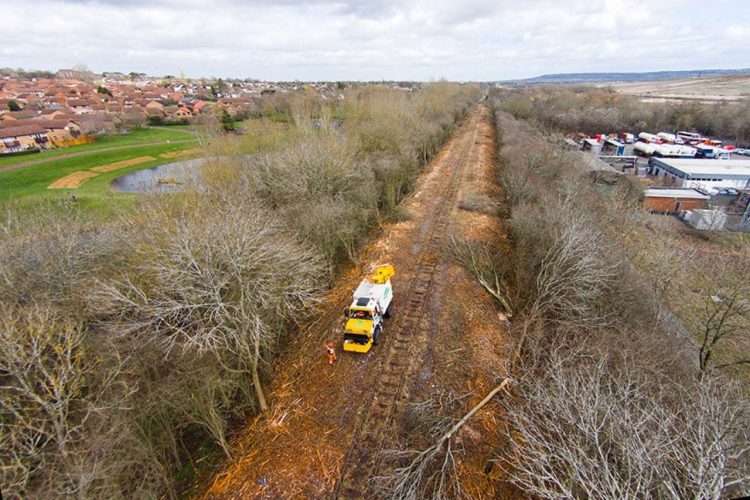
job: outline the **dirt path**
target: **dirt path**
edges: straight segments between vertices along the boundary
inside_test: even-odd
[[[128,145],[116,146],[105,148],[95,149],[88,151],[58,155],[52,157],[28,161],[0,167],[0,172],[14,170],[19,168],[32,166],[49,162],[100,153],[105,152],[128,149],[156,145],[167,144],[167,141],[155,141]],[[177,144],[182,143],[195,142],[195,139],[182,139],[180,140],[171,140],[168,144]]]
[[[281,498],[364,497],[373,495],[371,476],[386,472],[393,464],[382,463],[380,450],[402,446],[404,406],[409,401],[446,391],[468,393],[467,400],[480,399],[502,369],[501,338],[496,330],[483,327],[497,324],[497,307],[474,281],[448,260],[444,251],[449,234],[470,237],[503,236],[495,216],[459,210],[460,200],[492,186],[494,135],[487,108],[481,106],[468,118],[422,175],[417,193],[406,205],[410,220],[389,225],[382,236],[367,247],[361,268],[351,270],[325,300],[325,310],[320,319],[300,332],[279,357],[269,392],[272,411],[253,420],[234,443],[238,458],[217,475],[204,495],[208,498]],[[374,263],[391,262],[396,268],[394,283],[394,316],[386,323],[382,342],[365,355],[338,351],[339,360],[333,367],[326,364],[323,345],[328,339],[341,344],[343,325],[342,308],[347,304],[356,285]],[[469,477],[483,470],[492,452],[477,446],[476,463],[469,461],[461,465]],[[493,496],[494,475],[467,482],[477,496]],[[485,422],[491,415],[477,415],[477,422]],[[498,339],[487,345],[493,335]]]

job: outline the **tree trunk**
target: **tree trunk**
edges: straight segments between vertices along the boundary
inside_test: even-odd
[[[260,359],[260,349],[259,342],[255,341],[255,359],[253,360],[252,371],[252,377],[255,393],[261,412],[267,411],[268,407],[263,390],[258,371],[258,363]]]
[[[441,447],[479,410],[484,406],[499,392],[507,387],[511,382],[511,378],[506,378],[491,391],[487,395],[482,401],[475,406],[438,440],[437,446]]]

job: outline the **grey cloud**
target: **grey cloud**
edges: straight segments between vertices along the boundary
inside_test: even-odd
[[[93,70],[139,70],[162,74],[249,76],[272,79],[368,79],[372,78],[425,79],[443,76],[454,79],[498,79],[531,76],[544,72],[679,69],[690,63],[685,54],[692,54],[695,66],[746,66],[743,40],[750,38],[747,2],[729,0],[715,4],[711,11],[699,10],[702,3],[696,0],[597,0],[577,1],[527,0],[523,2],[504,0],[381,0],[365,1],[343,0],[214,0],[37,0],[33,22],[9,0],[0,0],[6,6],[3,29],[0,33],[0,64],[51,69],[86,62]],[[674,40],[678,40],[685,51],[674,51]]]

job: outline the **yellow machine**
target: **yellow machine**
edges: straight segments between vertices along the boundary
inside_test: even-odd
[[[377,265],[371,276],[363,280],[354,292],[352,304],[346,308],[344,314],[347,319],[345,327],[343,350],[364,353],[369,351],[373,345],[377,345],[382,334],[384,319],[391,317],[392,290],[391,279],[395,273],[394,267],[389,264]]]

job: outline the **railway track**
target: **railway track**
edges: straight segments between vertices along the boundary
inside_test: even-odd
[[[387,351],[362,416],[356,426],[353,441],[345,456],[341,472],[334,491],[334,498],[358,498],[371,497],[369,479],[377,475],[380,465],[381,454],[387,431],[391,426],[401,394],[406,384],[412,363],[419,357],[419,348],[430,332],[420,328],[426,307],[430,290],[439,265],[444,239],[460,185],[461,173],[469,153],[475,142],[479,113],[475,112],[465,125],[474,129],[451,143],[449,151],[436,168],[442,168],[452,163],[451,177],[442,194],[440,204],[423,239],[416,273],[410,284],[405,298],[399,301],[400,306],[396,313],[397,321],[386,335]],[[460,140],[460,146],[455,147]]]

